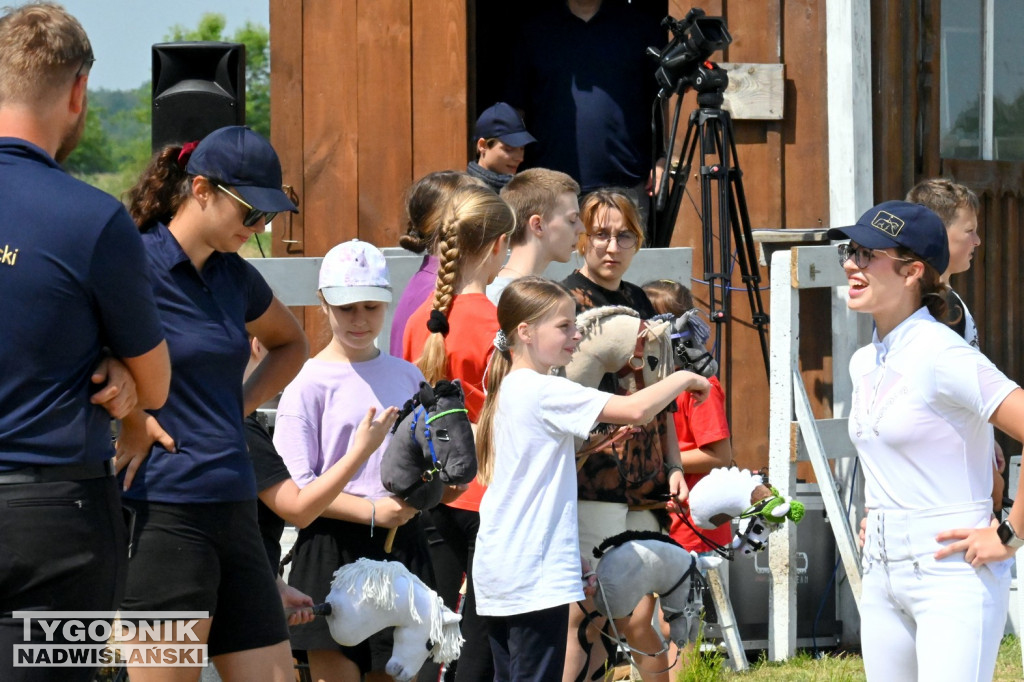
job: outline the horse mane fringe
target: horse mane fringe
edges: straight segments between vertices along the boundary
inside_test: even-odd
[[[334,574],[332,588],[343,589],[348,593],[356,596],[360,602],[367,602],[375,608],[386,610],[394,610],[397,596],[395,585],[396,579],[405,578],[407,587],[407,598],[411,618],[417,623],[423,623],[422,617],[415,607],[415,594],[418,587],[430,593],[430,638],[434,645],[431,652],[434,662],[447,663],[457,659],[463,640],[458,624],[445,625],[443,618],[444,605],[441,598],[403,565],[393,561],[376,561],[361,557],[356,562],[340,567]]]
[[[394,610],[397,596],[394,585],[396,578],[405,577],[408,591],[407,597],[410,608],[410,614],[416,623],[423,623],[422,618],[416,610],[414,597],[416,583],[421,581],[402,564],[390,561],[376,561],[361,557],[356,562],[340,567],[334,574],[332,588],[342,588],[348,593],[356,596],[359,602],[367,602],[377,609]]]
[[[582,335],[586,336],[593,332],[604,317],[619,314],[623,314],[639,318],[639,314],[634,310],[626,306],[599,306],[601,307],[592,308],[581,313],[577,316],[576,323]]]
[[[430,639],[434,644],[430,652],[433,662],[445,664],[452,662],[459,657],[464,639],[461,634],[461,630],[456,622],[445,626],[442,616],[444,605],[440,597],[434,594],[431,600],[431,608]]]
[[[599,546],[593,549],[594,558],[601,558],[607,551],[630,541],[653,540],[675,545],[681,548],[681,545],[669,536],[655,531],[636,531],[630,530],[607,538],[601,542]]]
[[[670,329],[670,323],[666,322],[655,322],[647,321],[650,323],[644,328],[643,332],[648,338],[648,344],[653,339],[658,339],[659,343],[659,364],[656,370],[656,374],[659,380],[666,378],[668,375],[675,371],[675,351],[669,335]]]

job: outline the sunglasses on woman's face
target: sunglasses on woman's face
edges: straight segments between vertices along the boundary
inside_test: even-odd
[[[863,269],[868,267],[875,254],[881,254],[893,260],[903,262],[912,262],[913,259],[903,258],[893,256],[885,251],[880,249],[871,249],[850,243],[838,244],[837,248],[840,266],[844,266],[847,261],[852,259],[857,268]]]
[[[279,212],[267,212],[256,209],[240,197],[223,186],[218,184],[217,187],[226,193],[248,209],[247,214],[243,218],[242,222],[245,227],[253,227],[261,218],[265,218],[265,223],[270,223]]]

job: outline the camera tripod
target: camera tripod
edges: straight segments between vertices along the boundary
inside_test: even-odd
[[[756,257],[730,113],[721,108],[728,76],[715,64],[706,61],[702,66],[708,69],[709,78],[696,80],[695,86],[698,91],[698,109],[691,112],[682,145],[679,165],[668,164],[654,197],[654,218],[650,242],[653,247],[667,247],[670,242],[687,180],[693,165],[698,142],[700,146],[700,185],[704,275],[709,291],[709,314],[719,331],[731,318],[730,298],[732,261],[732,241],[736,246],[735,258],[747,291],[753,322],[758,331],[766,374],[769,367],[767,332],[769,318],[764,309],[759,288],[761,277],[756,265]],[[669,159],[674,148],[683,98],[680,86],[668,138]],[[714,90],[702,91],[701,85],[714,84]],[[720,345],[715,352],[718,362],[721,350]]]

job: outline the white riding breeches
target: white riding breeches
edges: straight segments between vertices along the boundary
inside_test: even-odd
[[[867,680],[883,682],[966,682],[991,680],[1008,610],[1011,561],[973,568],[960,552],[938,562],[933,555],[941,546],[934,537],[943,530],[986,527],[991,520],[991,501],[928,510],[900,511],[869,511],[862,563],[861,640]]]

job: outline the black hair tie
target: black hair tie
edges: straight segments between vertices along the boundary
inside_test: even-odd
[[[428,330],[432,333],[439,333],[446,337],[450,330],[449,324],[446,315],[437,309],[432,309],[427,324]]]

